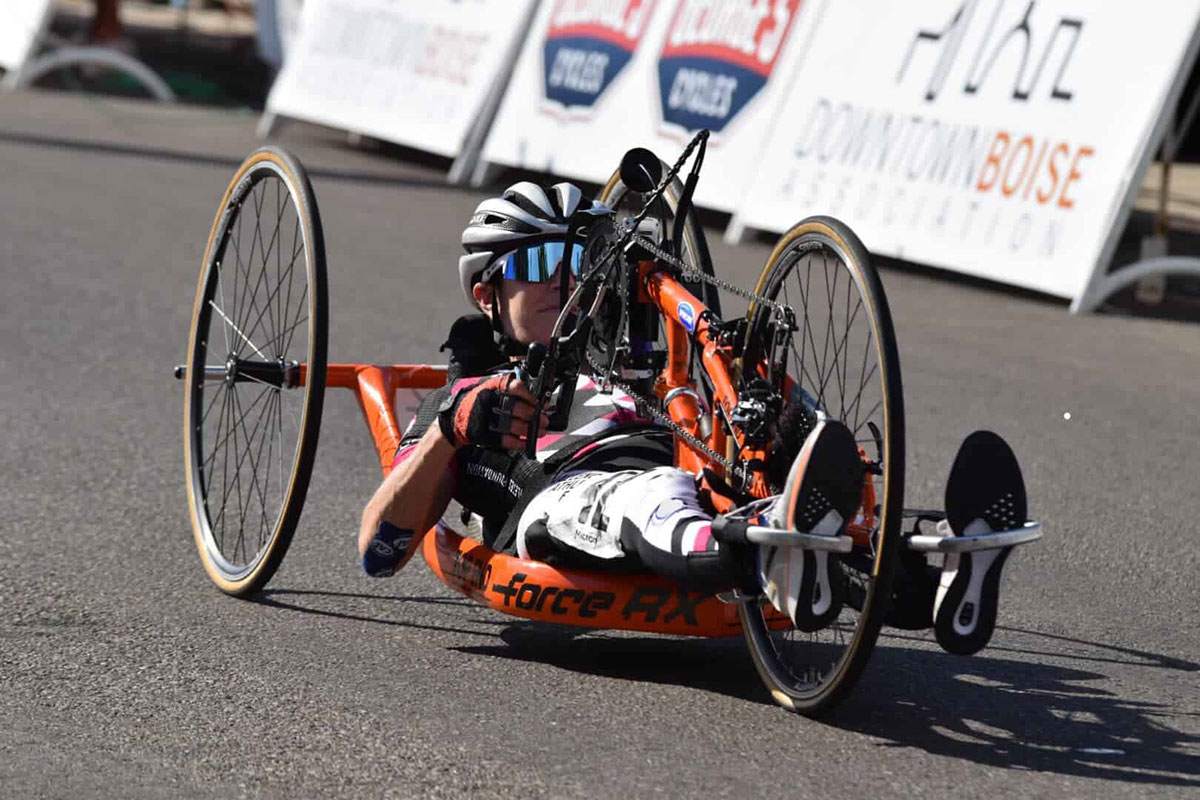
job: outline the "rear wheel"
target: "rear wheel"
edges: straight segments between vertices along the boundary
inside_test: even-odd
[[[884,617],[899,545],[904,476],[904,413],[898,354],[890,313],[882,285],[863,245],[847,226],[829,217],[812,217],[797,224],[780,238],[761,275],[754,292],[794,310],[797,325],[785,350],[770,347],[777,325],[772,308],[751,302],[743,348],[743,375],[766,374],[775,358],[774,373],[786,372],[789,403],[803,402],[848,426],[871,465],[860,516],[849,527],[856,544],[850,554],[830,556],[845,579],[847,601],[831,624],[811,634],[780,623],[778,613],[763,601],[746,601],[738,609],[755,666],[778,703],[806,715],[819,713],[837,702],[859,677],[872,651]]]
[[[325,384],[327,339],[327,291],[323,234],[314,195],[301,163],[284,151],[264,147],[245,160],[228,186],[208,239],[193,312],[187,359],[184,436],[188,497],[195,540],[208,576],[226,593],[245,597],[264,586],[281,563],[298,524],[315,457]]]

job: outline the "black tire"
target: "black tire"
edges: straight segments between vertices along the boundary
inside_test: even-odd
[[[209,236],[192,315],[185,380],[184,447],[190,515],[195,541],[208,576],[225,593],[244,598],[265,586],[281,563],[299,521],[315,458],[325,386],[328,325],[326,268],[322,226],[313,190],[300,161],[283,150],[267,147],[254,152],[238,169],[224,194]]]
[[[881,473],[872,477],[876,499],[876,522],[869,546],[855,546],[853,553],[835,557],[846,580],[848,601],[833,624],[813,633],[768,627],[767,617],[779,617],[761,601],[748,601],[738,608],[754,664],[775,699],[781,706],[812,716],[833,707],[855,683],[869,659],[885,615],[899,547],[904,480],[904,407],[897,345],[884,289],[863,245],[847,226],[829,217],[813,217],[796,224],[780,238],[763,271],[754,292],[792,307],[798,322],[786,370],[824,413],[845,423]],[[742,348],[744,373],[764,361],[768,327],[773,312],[764,304],[750,304],[747,332]]]
[[[684,262],[710,276],[715,275],[703,228],[700,224],[694,207],[690,207],[685,221],[681,257]],[[617,221],[634,216],[642,207],[646,195],[629,190],[622,181],[618,169],[609,179],[597,199],[617,211]],[[682,183],[677,177],[665,190],[662,201],[664,208],[655,210],[651,214],[661,211],[669,234],[672,229],[679,200],[684,188]],[[721,313],[719,293],[716,287],[710,284],[684,281],[683,285],[719,317]],[[661,164],[663,174],[669,171],[671,165]]]

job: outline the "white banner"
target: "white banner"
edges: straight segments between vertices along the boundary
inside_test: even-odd
[[[873,251],[1068,297],[1076,296],[1104,255],[1106,239],[1124,217],[1130,184],[1151,154],[1149,148],[1167,97],[1200,17],[1198,0],[1144,0],[1136,4],[1067,0],[929,0],[921,3],[856,0],[830,3],[782,108],[739,218],[746,226],[778,231],[809,214],[828,213],[846,221]]]
[[[697,129],[708,128],[713,133],[695,198],[702,205],[728,211],[737,207],[787,83],[801,57],[819,0],[547,0],[541,5],[484,150],[483,159],[598,182],[606,182],[626,150],[637,145],[650,148],[670,164]]]
[[[51,10],[52,0],[7,0],[0,14],[0,67],[6,70],[15,70],[22,66],[33,53],[38,43],[38,39],[47,24]]]
[[[457,155],[515,44],[533,0],[332,0],[305,0],[299,34],[268,97],[267,112],[313,121],[448,156]]]
[[[257,31],[256,42],[258,53],[263,60],[276,68],[281,67],[296,37],[299,27],[303,0],[257,0],[255,7]]]

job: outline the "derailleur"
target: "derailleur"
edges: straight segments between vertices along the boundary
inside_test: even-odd
[[[744,434],[747,446],[758,449],[769,443],[774,433],[775,424],[782,412],[782,401],[778,392],[768,381],[760,378],[754,378],[739,392],[739,401],[729,416],[729,421]]]

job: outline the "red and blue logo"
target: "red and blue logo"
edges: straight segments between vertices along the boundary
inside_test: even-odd
[[[655,0],[558,0],[551,14],[543,48],[544,70],[544,91],[546,99],[567,109],[591,109],[631,59],[641,39],[654,8]]]
[[[802,0],[680,0],[657,62],[663,120],[692,132],[706,127],[716,133],[722,131],[768,82],[786,42]]]

